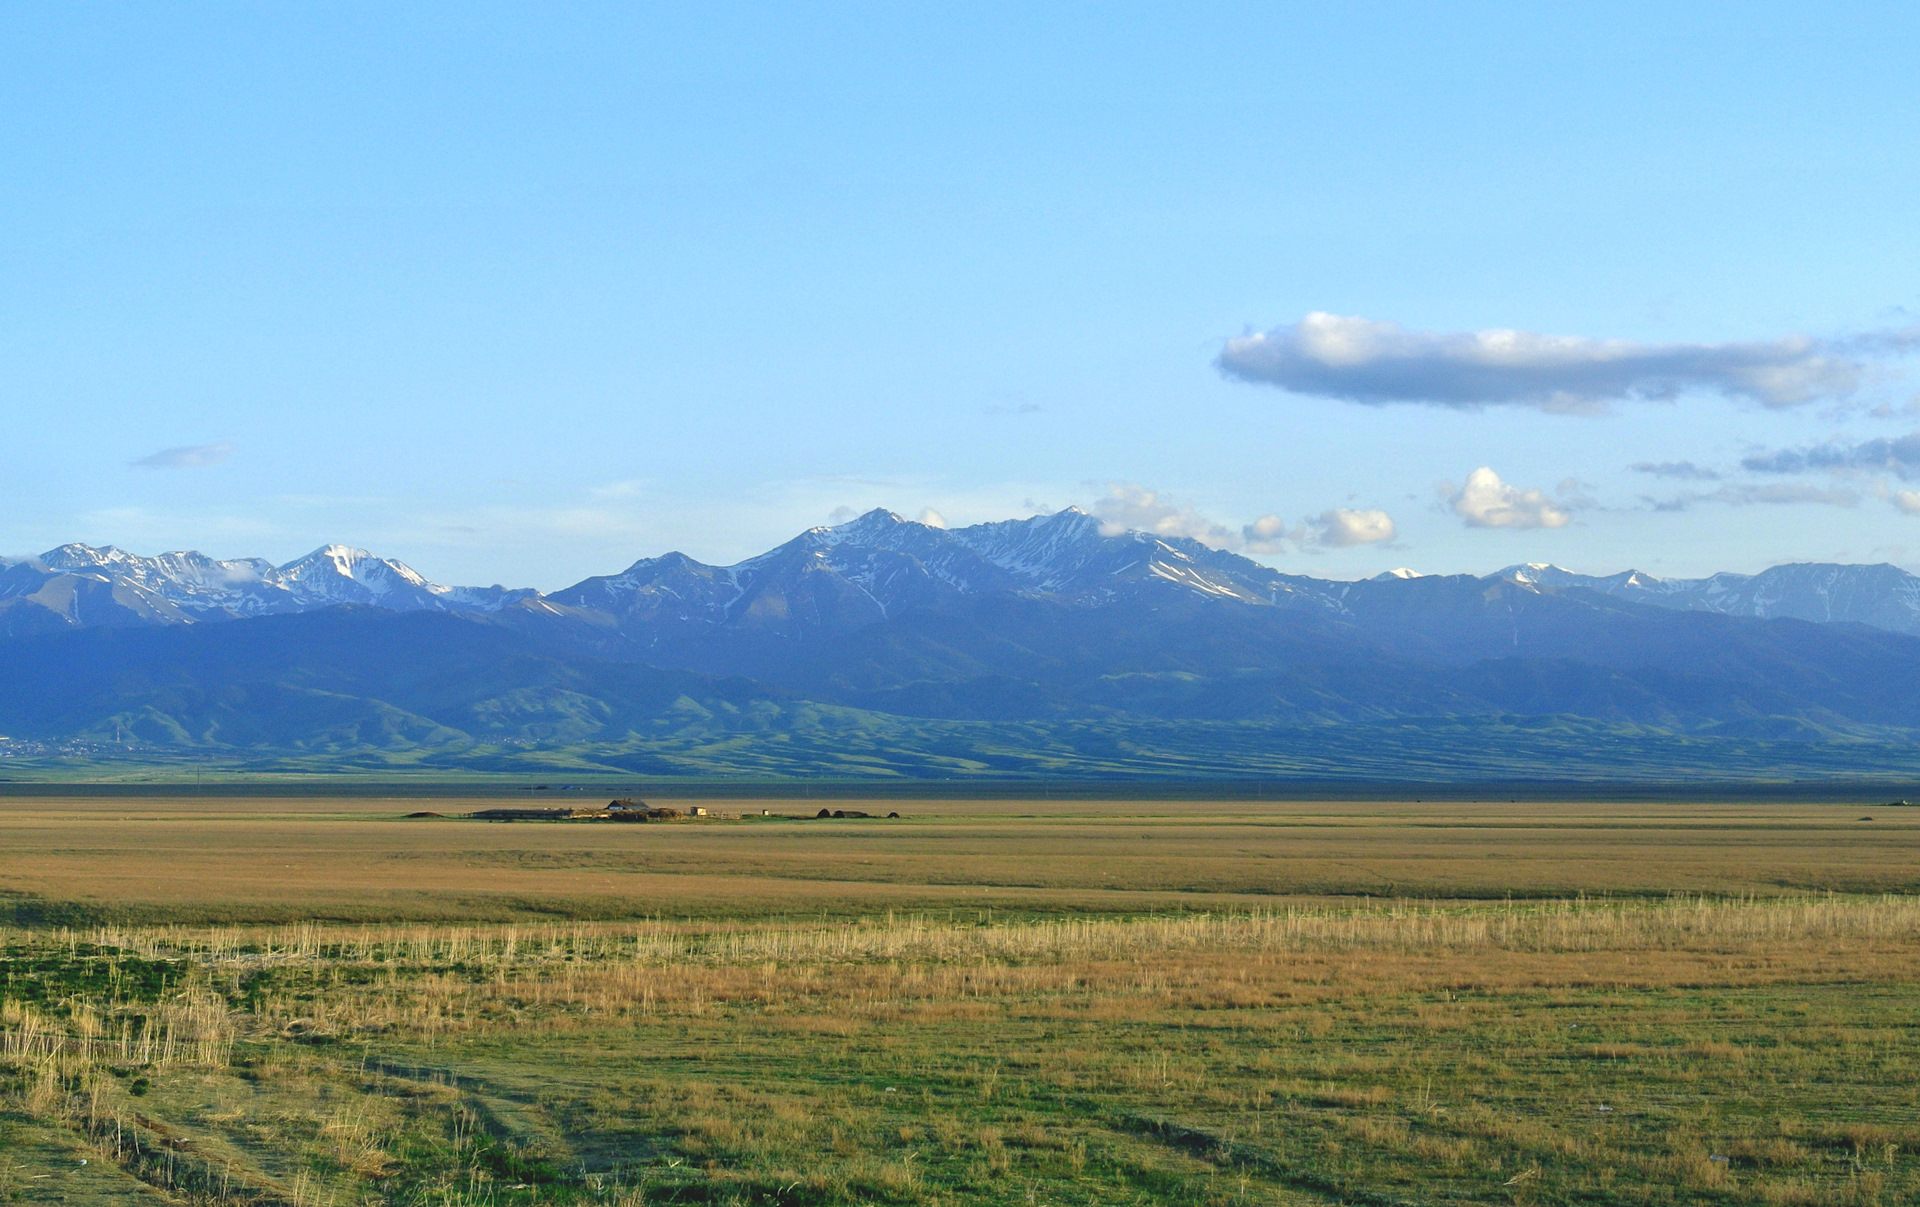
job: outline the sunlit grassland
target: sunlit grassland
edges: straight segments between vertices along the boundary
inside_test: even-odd
[[[5,1008],[8,1128],[66,1135],[70,1147],[180,1195],[225,1201],[324,1202],[1673,1202],[1900,1203],[1920,1195],[1913,984],[1920,969],[1920,900],[1881,898],[1320,906],[1180,917],[1001,921],[894,914],[857,923],[701,922],[465,927],[136,928],[9,935],[8,953],[96,989]],[[45,1187],[14,1174],[5,1192],[29,1202]]]
[[[139,922],[617,919],[664,915],[726,918],[970,908],[1073,913],[1255,908],[1279,898],[1369,896],[1466,899],[1622,895],[1920,892],[1920,810],[1833,804],[1480,801],[860,801],[856,807],[903,818],[840,823],[760,817],[761,812],[811,815],[820,802],[701,801],[742,820],[674,826],[539,825],[404,819],[419,809],[452,813],[527,800],[520,798],[0,798],[0,922],[39,925]]]
[[[492,801],[12,801],[0,806],[0,883],[21,925],[0,929],[0,1200],[295,1205],[649,1203],[1900,1203],[1920,1201],[1920,913],[1911,809],[1739,803],[911,801],[898,821],[820,822],[760,817],[760,802],[709,802],[742,820],[649,826],[534,825],[403,818]]]

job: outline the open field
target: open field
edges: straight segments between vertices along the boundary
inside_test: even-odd
[[[417,806],[445,813],[507,802],[263,798],[0,800],[0,883],[17,918],[0,942],[0,1202],[185,1201],[301,1207],[689,1203],[1109,1204],[1676,1203],[1884,1204],[1920,1201],[1919,810],[1796,803],[903,801],[901,819],[579,825],[402,819]],[[731,812],[802,812],[792,802],[706,802]]]
[[[23,922],[604,918],[978,908],[1120,912],[1175,908],[1252,908],[1285,896],[1508,898],[1692,893],[1920,892],[1920,810],[1843,804],[1596,802],[1309,802],[1134,800],[859,800],[849,806],[901,820],[832,821],[764,819],[758,813],[811,814],[822,802],[703,799],[698,803],[746,820],[645,827],[404,819],[419,808],[448,814],[527,802],[526,795],[504,798],[103,797],[0,798],[0,904]]]

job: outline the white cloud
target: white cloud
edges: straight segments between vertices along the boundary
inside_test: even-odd
[[[1878,333],[1839,343],[1795,335],[1766,340],[1705,344],[1652,344],[1500,329],[1455,333],[1414,331],[1392,323],[1314,311],[1294,324],[1228,341],[1216,364],[1226,375],[1302,393],[1370,404],[1412,402],[1466,408],[1509,403],[1565,412],[1591,412],[1628,399],[1669,400],[1689,389],[1705,389],[1778,407],[1851,395],[1863,381],[1866,356],[1899,354],[1913,349],[1911,333]]]
[[[948,523],[946,519],[941,513],[930,507],[922,508],[918,518],[918,522],[931,528],[944,529],[948,527]]]
[[[1146,532],[1165,537],[1187,537],[1217,548],[1231,548],[1239,543],[1239,538],[1231,529],[1200,514],[1190,506],[1176,502],[1151,489],[1132,483],[1109,483],[1107,495],[1094,504],[1093,511],[1102,520],[1101,533],[1112,537],[1130,530]]]
[[[1243,527],[1241,535],[1247,551],[1259,554],[1283,553],[1290,549],[1337,548],[1390,541],[1397,535],[1394,523],[1388,512],[1377,509],[1338,509],[1325,510],[1317,516],[1307,517],[1290,530],[1278,515],[1266,515]]]
[[[1920,515],[1920,491],[1894,491],[1891,497],[1893,503],[1901,512],[1910,515]]]
[[[1391,541],[1396,533],[1394,522],[1386,511],[1375,509],[1360,510],[1339,508],[1326,511],[1308,522],[1309,528],[1317,532],[1319,544],[1330,547],[1342,547]]]
[[[230,458],[235,451],[234,445],[223,442],[189,446],[179,446],[161,450],[130,462],[131,466],[143,468],[196,468],[216,465]]]
[[[1259,554],[1272,554],[1286,552],[1290,547],[1299,543],[1299,532],[1289,532],[1285,523],[1278,515],[1268,514],[1243,527],[1242,536],[1247,551]]]
[[[1465,486],[1456,491],[1448,487],[1445,491],[1450,507],[1471,527],[1494,528],[1557,528],[1566,526],[1570,520],[1569,512],[1540,490],[1520,488],[1504,483],[1490,467],[1483,466],[1469,473]]]

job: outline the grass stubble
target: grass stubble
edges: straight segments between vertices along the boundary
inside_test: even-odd
[[[651,918],[274,924],[138,920],[0,930],[0,1202],[177,1201],[347,1207],[350,1203],[1897,1203],[1920,1201],[1920,898],[1904,892],[1806,893],[1769,871],[1818,872],[1811,853],[1784,854],[1725,824],[1723,878],[1753,880],[1766,892],[1551,897],[1548,882],[1511,901],[1186,894],[1189,909],[1139,909],[1130,895],[1220,876],[1190,815],[1171,820],[1153,839],[1182,847],[1135,885],[1084,897],[1030,895],[1018,909],[951,898],[919,908],[887,908],[855,893],[850,906],[811,914],[820,884]],[[514,844],[473,837],[476,827],[448,822],[446,850],[552,852],[559,827],[496,827]],[[1022,868],[1020,817],[988,817],[995,838],[947,840]],[[1227,863],[1247,857],[1245,812],[1219,815],[1211,849]],[[1515,814],[1462,819],[1498,846],[1536,840],[1517,836]],[[920,844],[922,897],[938,884],[940,841],[907,835],[895,850]],[[1084,856],[1066,889],[1083,894],[1125,868],[1126,852],[1104,870]],[[1296,834],[1330,865],[1351,855],[1315,820]],[[1459,833],[1398,851],[1462,859]],[[1082,814],[1080,824],[1153,828],[1151,820]],[[647,842],[710,841],[661,826]],[[1337,889],[1338,868],[1320,867],[1316,887]]]

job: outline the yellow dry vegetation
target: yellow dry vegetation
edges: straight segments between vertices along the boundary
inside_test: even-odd
[[[1478,898],[1920,890],[1920,810],[1752,803],[1459,802],[861,801],[859,809],[904,818],[828,821],[758,817],[763,801],[700,801],[743,819],[662,825],[405,820],[419,808],[454,814],[527,802],[525,797],[452,800],[329,798],[0,798],[0,898],[75,906],[47,918],[181,920],[593,917],[984,907],[1087,911],[1247,908],[1281,895]],[[810,814],[826,801],[773,804],[774,813]]]
[[[1918,832],[1899,810],[1774,805],[912,802],[898,822],[769,820],[619,827],[402,820],[425,802],[265,801],[6,804],[0,870],[17,901],[91,920],[0,932],[0,1151],[65,1155],[0,1166],[0,1195],[21,1203],[110,1201],[97,1170],[207,1205],[834,1204],[1802,1204],[1825,1207],[1919,1202],[1920,896],[1904,891]]]

